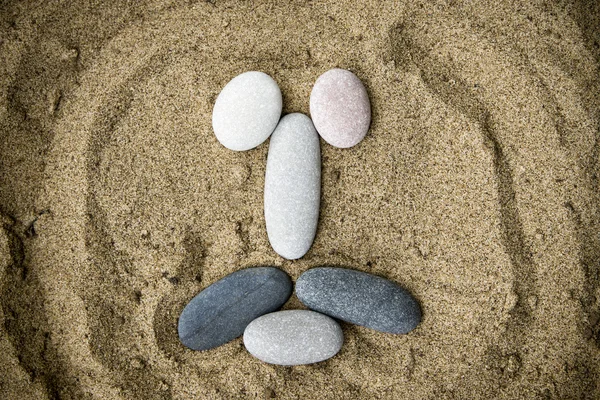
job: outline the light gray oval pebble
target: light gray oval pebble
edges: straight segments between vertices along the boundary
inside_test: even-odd
[[[226,85],[216,99],[213,110],[212,121],[214,133],[221,144],[232,150],[240,151],[252,149],[265,141],[276,127],[281,115],[282,107],[282,95],[277,83],[268,75],[262,72],[254,71],[249,71],[235,77]]]
[[[332,319],[322,314],[307,310],[286,310],[263,315],[250,323],[245,330],[243,338],[246,348],[253,356],[267,363],[290,366],[316,363],[332,357],[339,352],[343,343],[343,334],[339,324]]]
[[[265,174],[264,207],[267,234],[272,247],[278,254],[287,259],[299,259],[310,249],[316,233],[319,214],[321,179],[320,145],[318,135],[310,119],[306,115],[295,113],[283,117],[271,137]]]
[[[403,334],[413,330],[421,320],[421,310],[419,304],[409,292],[394,282],[378,276],[363,272],[344,268],[328,267],[317,267],[304,272],[298,279],[296,283],[296,293],[299,300],[306,306],[311,309],[341,320],[387,333]]]
[[[343,69],[333,69],[324,73],[317,79],[310,96],[310,112],[315,128],[324,140],[335,147],[346,148],[354,146],[364,138],[369,128],[371,119],[371,107],[367,91],[358,77],[351,72]]]

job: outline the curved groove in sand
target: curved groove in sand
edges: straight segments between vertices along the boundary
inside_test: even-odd
[[[507,331],[498,349],[490,349],[519,364],[529,362],[528,368],[543,370],[546,363],[541,356],[548,348],[531,334],[532,325],[552,330],[563,354],[578,354],[581,344],[569,342],[568,335],[581,327],[582,310],[577,298],[561,301],[566,296],[576,296],[573,292],[569,293],[553,278],[558,273],[580,287],[589,285],[589,272],[583,270],[578,256],[577,227],[569,216],[569,195],[564,192],[562,181],[577,181],[576,172],[570,170],[574,164],[565,148],[564,115],[560,112],[564,106],[580,107],[577,114],[587,119],[578,99],[566,104],[559,103],[551,96],[552,107],[546,107],[549,90],[544,81],[550,81],[547,76],[527,73],[532,66],[519,64],[520,54],[501,49],[450,14],[440,13],[433,18],[418,16],[391,31],[417,66],[425,83],[451,107],[455,107],[478,124],[493,153],[504,242],[513,267],[513,291],[516,297],[507,326]],[[535,254],[530,250],[537,237],[554,238],[544,246],[544,252]],[[532,371],[520,371],[519,366],[507,376],[511,380]],[[594,123],[584,122],[588,128],[587,137],[594,137]],[[517,386],[516,392],[526,396],[532,389]],[[581,396],[588,395],[591,387],[581,387]],[[546,369],[547,374],[561,374],[559,370]],[[595,365],[585,365],[585,370],[597,370]],[[542,307],[535,307],[540,302],[553,304]],[[549,113],[556,110],[559,122]],[[588,147],[580,150],[588,154],[592,145]],[[551,256],[561,254],[560,259]]]

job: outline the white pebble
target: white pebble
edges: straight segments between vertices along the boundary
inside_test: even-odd
[[[264,195],[264,208],[267,234],[272,247],[278,254],[287,259],[299,259],[310,249],[316,233],[319,214],[321,181],[320,139],[309,117],[299,113],[284,116],[271,137],[266,167]]]
[[[277,83],[268,75],[262,72],[250,71],[233,78],[223,89],[215,101],[212,118],[213,130],[219,142],[229,149],[239,151],[249,150],[261,144],[269,137],[277,125],[281,115],[282,107],[282,95]]]

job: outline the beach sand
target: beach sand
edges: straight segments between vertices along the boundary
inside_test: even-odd
[[[2,1],[0,12],[0,399],[225,399],[246,398],[315,399],[600,399],[600,195],[599,191],[600,61],[600,5],[592,1],[409,1],[405,2],[299,1],[148,1],[134,2],[68,2]],[[390,335],[342,323],[346,342],[337,357],[311,366],[286,367],[264,364],[245,351],[241,338],[207,352],[194,352],[179,344],[176,321],[184,305],[199,291],[229,273],[248,266],[271,265],[284,269],[295,280],[306,269],[327,263],[381,275],[409,289],[423,306],[423,323],[407,335]],[[310,90],[318,75],[334,67],[352,70],[367,86],[373,110],[372,126],[364,141],[350,149],[336,149],[322,141],[322,195],[319,227],[313,248],[301,260],[284,261],[269,246],[263,214],[263,190],[268,141],[249,152],[233,152],[220,145],[211,130],[211,109],[221,88],[235,75],[252,69],[267,72],[281,85],[285,112],[308,112]],[[303,308],[294,295],[283,308]]]

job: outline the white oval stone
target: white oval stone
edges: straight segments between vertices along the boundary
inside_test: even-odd
[[[255,357],[267,363],[287,366],[309,364],[319,362],[332,357],[339,352],[343,343],[343,334],[339,324],[329,317],[313,311],[305,310],[285,310],[264,315],[254,320],[246,327],[243,337],[245,347]]]
[[[278,254],[287,259],[299,259],[310,249],[316,233],[319,214],[321,179],[320,145],[318,135],[309,117],[298,112],[283,117],[271,137],[265,174],[264,207],[267,234],[272,247]]]
[[[254,71],[249,71],[235,77],[225,86],[215,101],[212,118],[213,129],[219,142],[229,149],[238,151],[249,150],[263,143],[271,134],[277,125],[281,115],[282,107],[282,95],[277,83],[268,75],[262,72]]]
[[[371,119],[371,108],[367,91],[358,77],[350,71],[339,69],[333,69],[324,73],[317,79],[310,96],[310,112],[315,128],[327,143],[340,148],[346,148],[354,146],[364,138],[369,128]]]

